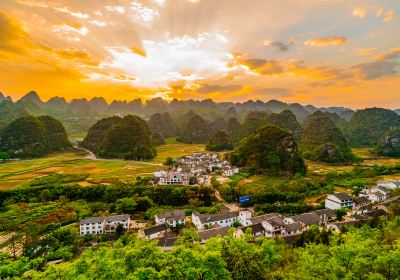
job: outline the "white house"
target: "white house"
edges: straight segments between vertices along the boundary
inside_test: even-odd
[[[192,222],[198,230],[202,230],[215,226],[225,227],[229,227],[233,225],[234,222],[238,221],[238,213],[236,212],[230,212],[228,211],[216,214],[199,214],[198,212],[194,211],[192,213]]]
[[[239,221],[242,226],[249,226],[253,223],[251,223],[252,216],[252,212],[248,210],[241,210],[240,212],[239,210],[239,215],[238,217]]]
[[[225,166],[221,168],[222,174],[227,177],[233,176],[234,175],[238,173],[239,171],[240,170],[236,167]]]
[[[167,224],[171,227],[175,227],[179,224],[185,224],[185,211],[183,210],[173,210],[175,211],[171,211],[160,214],[155,215],[155,221],[157,225],[166,224]]]
[[[379,202],[386,200],[389,196],[389,191],[387,188],[380,186],[379,187],[373,188],[371,188],[369,193],[368,196],[369,200],[374,203]]]
[[[309,213],[305,213],[289,217],[284,218],[284,220],[285,224],[289,224],[298,222],[302,225],[303,229],[305,229],[312,225],[319,225],[321,222],[320,216],[316,213],[315,212],[311,212]]]
[[[105,233],[115,233],[118,225],[121,224],[124,230],[124,231],[128,231],[130,226],[130,222],[131,220],[129,215],[116,215],[118,216],[113,216],[105,217],[104,230]]]
[[[130,222],[130,215],[116,215],[118,216],[100,217],[93,217],[84,219],[80,223],[80,235],[83,236],[87,234],[96,234],[111,233],[115,233],[118,224],[122,225],[125,231],[129,230]]]
[[[104,226],[105,218],[101,217],[90,217],[92,218],[87,218],[83,219],[80,223],[80,236],[83,236],[87,234],[100,234],[104,233]]]
[[[386,182],[388,181],[378,181],[377,184],[379,186],[384,187],[388,189],[396,189],[400,187],[400,181]]]
[[[341,208],[352,208],[354,203],[352,198],[349,194],[345,193],[335,193],[333,194],[329,194],[325,200],[325,207],[329,209],[333,209],[333,210]]]

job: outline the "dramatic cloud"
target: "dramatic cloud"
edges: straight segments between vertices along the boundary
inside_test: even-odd
[[[357,55],[360,56],[372,56],[373,54],[377,49],[378,48],[356,48],[354,49]]]
[[[342,45],[346,44],[348,40],[346,37],[340,36],[329,36],[331,37],[327,37],[313,38],[309,40],[305,41],[305,43],[303,43],[307,46],[314,47],[335,46]]]
[[[383,18],[384,23],[385,22],[389,22],[393,21],[395,17],[395,13],[393,9],[385,9],[384,7],[378,6],[373,6],[369,7],[358,7],[354,9],[352,13],[354,17],[361,19],[365,19],[370,11],[372,15],[373,14],[378,18]]]

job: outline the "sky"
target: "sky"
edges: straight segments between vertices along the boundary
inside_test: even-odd
[[[68,99],[100,96],[109,101],[118,100],[148,99],[158,97],[166,99],[200,99],[211,98],[218,102],[228,101],[241,102],[251,99],[264,101],[275,99],[291,103],[312,104],[318,106],[342,106],[354,108],[377,107],[400,108],[400,0],[220,0],[4,0],[0,0],[0,92],[17,99],[34,89],[45,101],[55,95]]]

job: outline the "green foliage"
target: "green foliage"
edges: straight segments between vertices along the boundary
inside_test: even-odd
[[[0,150],[8,153],[13,157],[27,158],[34,157],[40,157],[52,152],[63,150],[71,145],[68,140],[65,130],[60,122],[49,116],[43,116],[38,118],[31,116],[27,116],[15,120],[8,125],[1,133],[0,138]]]
[[[171,166],[175,164],[175,162],[173,158],[169,157],[168,156],[164,164],[164,165],[169,166]]]
[[[392,129],[383,134],[380,138],[377,145],[376,150],[377,154],[384,156],[399,157],[400,157],[400,128],[396,128],[398,129]]]
[[[109,158],[119,158],[137,160],[150,159],[156,157],[156,151],[151,140],[151,132],[146,122],[142,119],[136,116],[129,115],[122,118],[114,117],[103,119],[98,122],[90,128],[87,135],[82,143],[82,146],[90,150],[100,157]]]
[[[354,159],[348,143],[342,132],[326,114],[318,111],[308,117],[304,125],[301,145],[303,150],[307,152],[302,155],[311,160],[332,163],[341,163],[350,162]]]
[[[376,145],[380,137],[386,132],[391,129],[400,127],[400,116],[394,112],[390,110],[379,108],[368,108],[366,109],[357,111],[352,117],[348,125],[347,130],[352,146],[357,147],[372,147]]]
[[[261,172],[271,172],[276,174],[283,173],[294,175],[295,173],[306,174],[306,166],[298,151],[296,142],[292,134],[273,124],[269,124],[260,128],[253,134],[242,140],[239,145],[230,156],[231,162],[234,165],[251,169]]]
[[[337,220],[341,221],[343,218],[347,213],[347,209],[343,208],[337,208],[339,209],[335,209],[335,213],[337,218]]]
[[[10,158],[10,154],[6,152],[0,152],[0,160],[2,160],[4,162],[8,159]]]
[[[206,149],[210,151],[218,151],[231,150],[233,147],[232,143],[231,143],[229,135],[224,131],[219,130],[210,139],[207,145],[206,144]]]
[[[161,135],[157,133],[153,133],[151,136],[151,141],[154,146],[158,146],[163,145],[165,144],[165,140],[164,139]]]
[[[137,206],[137,205],[136,201],[132,198],[130,198],[126,197],[126,198],[119,199],[116,201],[116,205],[115,209],[117,213],[133,213],[135,210]]]
[[[190,118],[188,122],[184,125],[181,137],[178,139],[180,142],[193,144],[204,143],[208,140],[208,126],[205,120],[200,116],[196,114]]]
[[[149,122],[149,126],[153,134],[157,134],[161,136],[163,138],[167,138],[176,136],[177,132],[177,127],[174,120],[172,119],[171,115],[167,112],[163,113],[159,113],[153,114],[150,118]]]
[[[268,116],[266,119],[267,122],[277,125],[291,132],[295,136],[296,140],[300,140],[301,138],[302,129],[295,116],[292,111],[288,110],[285,110],[280,113],[274,113]]]

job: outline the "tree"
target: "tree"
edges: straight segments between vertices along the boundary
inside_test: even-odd
[[[175,162],[173,158],[169,157],[168,156],[164,164],[167,166],[171,166],[175,164]]]
[[[137,206],[137,205],[136,201],[132,198],[127,197],[125,198],[119,199],[116,201],[116,205],[115,210],[119,213],[133,213],[135,210]]]
[[[224,131],[219,130],[210,139],[206,146],[206,149],[210,151],[216,151],[231,150],[233,147],[228,134]]]
[[[6,152],[0,152],[0,161],[1,159],[3,163],[8,159],[10,158],[10,154]]]
[[[336,211],[335,212],[337,220],[339,220],[339,221],[343,219],[343,218],[347,213],[347,209],[345,208],[339,208],[334,210]]]
[[[116,228],[115,234],[115,238],[117,239],[123,235],[124,235],[125,230],[124,229],[123,225],[122,224],[118,224]]]

